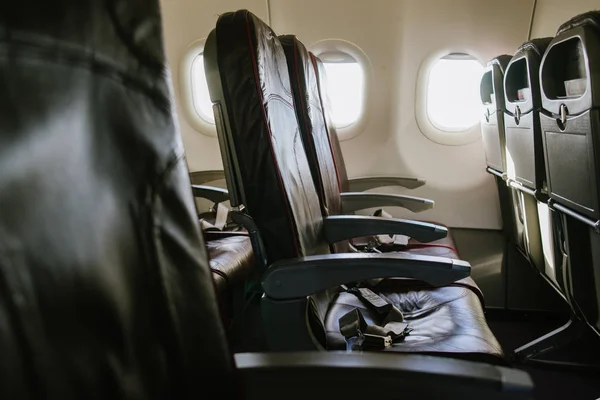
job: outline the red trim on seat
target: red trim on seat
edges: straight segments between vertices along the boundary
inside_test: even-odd
[[[240,236],[248,237],[249,233],[248,232],[240,231],[225,231],[212,230],[208,231],[203,231],[204,236],[210,236],[214,235],[219,236],[233,237]]]
[[[294,228],[296,225],[291,215],[291,206],[284,188],[283,183],[271,138],[273,137],[268,121],[264,104],[264,100],[259,84],[259,76],[257,68],[257,63],[252,40],[250,25],[248,18],[249,13],[247,10],[245,16],[247,27],[247,35],[252,61],[253,70],[255,78],[255,83],[257,92],[261,105],[263,117],[263,121],[269,133],[269,144],[273,161],[275,164],[276,168],[275,172],[279,182],[281,191],[284,195],[283,197],[287,207],[286,207],[289,220]],[[300,256],[299,245],[299,239],[296,232],[292,229],[291,233],[294,238],[294,247],[296,251],[296,256]]]
[[[417,243],[415,244],[410,244],[406,246],[406,247],[410,249],[421,248],[445,248],[451,250],[457,254],[458,256],[458,252],[456,248],[452,246],[440,244],[421,243]]]

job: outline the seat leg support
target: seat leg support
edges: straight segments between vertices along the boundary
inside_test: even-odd
[[[556,329],[514,350],[512,356],[512,360],[519,364],[527,364],[542,367],[565,369],[588,370],[599,370],[600,366],[584,362],[578,362],[547,359],[539,359],[538,357],[557,349],[563,348],[581,340],[585,340],[587,331],[590,328],[582,321],[573,314],[568,322]]]
[[[261,302],[261,311],[264,329],[269,349],[273,351],[291,351],[318,350],[317,342],[313,336],[308,321],[307,314],[308,298],[285,300],[276,300],[263,295]]]

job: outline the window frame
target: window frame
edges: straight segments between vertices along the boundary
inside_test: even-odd
[[[428,107],[429,77],[432,70],[438,61],[454,54],[464,54],[479,62],[484,70],[485,65],[476,52],[469,49],[443,49],[431,54],[423,60],[419,69],[416,84],[415,109],[415,115],[418,127],[422,134],[430,140],[438,144],[450,146],[460,146],[469,144],[481,139],[481,131],[480,120],[470,127],[465,129],[453,128],[444,128],[439,126],[430,119]]]
[[[357,119],[352,123],[346,126],[336,127],[338,138],[341,141],[352,139],[362,133],[367,125],[370,106],[370,99],[372,88],[372,69],[370,60],[363,50],[351,42],[341,39],[323,39],[309,46],[310,51],[318,57],[322,54],[327,53],[342,53],[353,58],[358,63],[362,70],[363,74],[363,83],[362,106]]]
[[[197,131],[207,136],[213,137],[217,137],[216,124],[204,118],[196,108],[194,104],[193,67],[196,58],[203,55],[206,38],[202,38],[191,43],[188,47],[180,63],[179,74],[179,80],[182,103],[182,107],[187,120],[192,127]]]

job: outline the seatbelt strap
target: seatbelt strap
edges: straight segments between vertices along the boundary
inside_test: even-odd
[[[214,225],[217,229],[222,230],[225,228],[227,221],[229,211],[227,207],[221,202],[216,204],[216,214],[215,223]]]
[[[215,215],[215,221],[213,225],[204,219],[201,219],[200,222],[202,231],[212,231],[216,230],[221,231],[226,227],[229,211],[227,207],[222,203],[216,203],[215,206],[216,210]]]
[[[368,307],[376,312],[382,320],[381,325],[371,325],[367,324],[361,311],[357,308],[352,310],[341,317],[338,322],[340,331],[345,338],[347,343],[347,350],[351,351],[363,349],[383,349],[391,346],[394,341],[402,341],[411,331],[408,324],[404,321],[404,317],[401,311],[368,288],[360,288],[356,287],[348,288],[341,286],[345,291],[356,296]]]

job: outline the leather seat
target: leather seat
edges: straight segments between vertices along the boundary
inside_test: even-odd
[[[209,264],[198,225],[179,134],[174,119],[160,30],[159,1],[49,0],[42,1],[22,0],[3,8],[0,35],[0,205],[0,399],[47,400],[102,399],[188,399],[209,398],[278,400],[285,392],[288,399],[329,399],[339,392],[340,377],[354,382],[353,393],[359,397],[389,397],[403,391],[423,399],[436,398],[442,385],[446,398],[530,399],[532,392],[532,381],[521,371],[467,362],[411,356],[391,359],[382,355],[313,353],[293,354],[231,354],[219,318]]]
[[[227,326],[230,320],[238,316],[238,311],[236,308],[236,301],[244,294],[246,282],[251,275],[254,269],[254,256],[250,239],[246,236],[241,235],[205,240],[208,255],[209,263],[223,320]]]
[[[230,149],[237,149],[234,153],[226,155],[235,161],[242,187],[239,195],[261,234],[269,263],[313,255],[327,255],[331,252],[348,253],[348,241],[340,241],[330,246],[324,236],[323,227],[330,217],[339,211],[340,198],[337,185],[327,186],[333,192],[328,198],[327,210],[329,214],[326,218],[315,188],[299,131],[284,51],[275,33],[259,19],[247,10],[220,15],[216,28],[208,37],[205,49],[205,66],[211,98],[225,122],[217,127],[222,142],[227,142]],[[502,363],[502,350],[486,325],[480,293],[471,279],[459,282],[460,287],[422,289],[422,283],[410,279],[410,291],[406,289],[407,281],[393,279],[386,282],[382,294],[407,306],[412,304],[411,315],[418,328],[417,335],[434,337],[435,345],[426,346],[423,340],[408,340],[404,345],[392,347],[392,350],[422,352],[425,348],[450,355],[486,357]],[[310,315],[311,337],[326,341],[325,325],[335,323],[340,296],[336,296],[336,288],[315,294],[307,302],[308,311],[294,311],[302,316],[301,323],[306,325],[306,314]],[[284,329],[292,329],[289,324],[278,323],[287,316],[280,314],[269,316],[269,311],[264,307],[263,319],[277,323],[277,330],[270,333],[288,349],[294,349]],[[268,292],[262,304],[270,304]],[[296,329],[289,337],[300,335]],[[231,191],[235,185],[227,183]],[[331,317],[326,324],[326,314]],[[385,254],[375,256],[392,257]],[[432,312],[439,317],[431,317]]]
[[[420,286],[411,281],[389,279],[374,287],[378,294],[401,310],[412,331],[403,341],[397,342],[384,351],[413,353],[448,356],[498,364],[502,350],[490,329],[486,326],[484,314],[480,312],[483,295],[471,279],[464,280],[458,283],[440,288],[432,288],[425,285]],[[326,347],[332,350],[346,350],[346,343],[339,331],[338,322],[340,317],[355,308],[359,308],[368,324],[376,324],[380,317],[371,309],[367,307],[352,294],[341,292],[336,295],[325,317]]]
[[[338,192],[350,192],[350,185],[343,155],[335,127],[331,119],[331,113],[328,102],[322,91],[323,83],[326,79],[325,70],[320,59],[307,51],[303,43],[298,40],[294,35],[285,35],[279,37],[286,56],[297,116],[300,121],[299,125],[305,150],[310,154],[308,160],[318,193],[323,202],[327,205],[327,196],[333,192],[327,185],[338,185]],[[378,250],[387,251],[410,250],[412,254],[435,255],[440,255],[440,248],[446,248],[448,255],[452,253],[458,258],[456,247],[450,231],[446,237],[429,243],[422,243],[410,237],[407,246],[381,246]],[[352,238],[351,243],[358,248],[362,248],[375,239],[372,237]],[[314,68],[315,73],[308,76],[304,69]],[[315,111],[323,114],[320,119],[315,116]],[[323,175],[332,174],[331,179]]]
[[[62,264],[50,254],[67,241],[77,244],[80,260],[72,268],[84,265],[86,259],[97,252],[105,254],[105,260],[97,262],[109,271],[126,261],[114,258],[112,247],[118,245],[123,232],[138,232],[142,241],[152,242],[151,227],[158,221],[148,220],[152,208],[160,198],[160,192],[152,185],[159,185],[159,168],[174,168],[185,162],[180,139],[168,135],[173,123],[171,114],[166,111],[171,103],[166,82],[162,78],[164,54],[149,54],[160,41],[160,25],[148,25],[153,28],[131,49],[116,36],[103,37],[104,42],[91,44],[84,38],[71,38],[71,32],[79,32],[79,26],[65,24],[59,33],[52,24],[61,18],[61,11],[69,8],[68,2],[52,1],[48,3],[49,19],[30,26],[29,10],[40,5],[30,1],[21,6],[12,5],[14,13],[2,31],[2,46],[15,52],[10,58],[12,64],[3,61],[3,76],[11,76],[2,92],[2,149],[17,154],[23,150],[24,163],[31,158],[39,161],[35,169],[27,169],[26,164],[3,164],[0,185],[4,194],[0,199],[1,208],[18,210],[13,217],[0,219],[0,242],[7,243],[22,234],[21,229],[27,228],[27,218],[34,218],[28,211],[49,209],[28,226],[39,230],[42,236],[52,228],[54,241],[39,244],[48,251],[47,261]],[[225,319],[231,318],[231,298],[243,292],[245,283],[253,267],[253,253],[248,237],[231,237],[208,242],[208,254]],[[135,8],[119,2],[118,21],[111,21],[99,2],[88,1],[81,5],[81,11],[98,12],[98,24],[133,24],[127,28],[139,29],[129,12]],[[110,215],[122,222],[105,228],[116,230],[111,241],[97,242],[94,231],[88,232],[90,224],[110,224]],[[50,144],[53,140],[68,144],[69,152],[64,155],[61,163]],[[80,226],[62,227],[62,215],[72,214],[80,221]],[[150,258],[160,256],[151,252],[169,252],[161,246],[147,244]],[[38,197],[36,190],[56,184],[55,193]],[[12,178],[16,172],[12,168],[21,168],[19,173],[30,179],[22,185]],[[106,188],[104,177],[113,173],[122,175]],[[145,203],[143,194],[153,194],[154,203]],[[69,178],[80,186],[75,192],[68,185]],[[28,232],[30,242],[37,242],[37,234]],[[129,247],[142,245],[134,241],[121,244]],[[196,227],[188,227],[190,236],[196,235]],[[63,44],[63,40],[73,40],[73,47]],[[68,120],[66,110],[73,110],[73,118]],[[149,125],[141,121],[153,114]],[[20,29],[31,28],[22,38]],[[67,121],[71,124],[69,129],[60,126]],[[31,203],[35,200],[42,202],[38,207]],[[104,215],[102,220],[94,218],[96,214]],[[90,56],[91,48],[99,57]],[[77,183],[85,177],[89,183]],[[52,46],[45,42],[49,35]],[[90,282],[81,282],[83,289]],[[114,79],[126,82],[118,85]],[[42,251],[37,247],[31,254]],[[166,234],[166,241],[174,232]],[[79,214],[90,213],[88,217]]]

